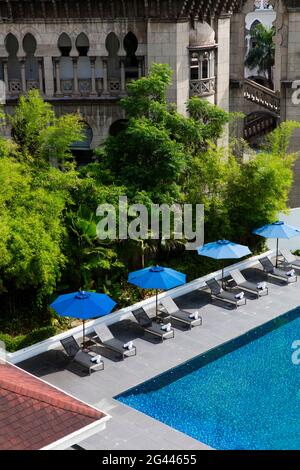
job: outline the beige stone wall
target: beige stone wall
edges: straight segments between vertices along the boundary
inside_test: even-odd
[[[90,43],[89,56],[107,56],[107,51],[105,45],[106,38],[110,32],[114,32],[118,36],[121,46],[119,52],[119,56],[124,56],[123,41],[127,33],[131,31],[137,36],[139,43],[139,48],[136,55],[144,55],[146,52],[146,43],[147,39],[146,28],[146,23],[142,21],[130,21],[126,20],[108,21],[100,20],[92,20],[80,21],[72,20],[71,22],[67,21],[53,22],[40,22],[12,23],[2,23],[0,34],[0,56],[4,58],[7,54],[4,44],[5,37],[10,33],[14,34],[18,40],[19,44],[19,49],[18,56],[23,58],[24,54],[22,45],[23,39],[26,33],[31,33],[37,40],[38,47],[35,55],[45,57],[60,56],[60,52],[57,46],[59,36],[64,32],[68,34],[72,42],[72,47],[71,56],[79,56],[75,43],[79,34],[83,32],[88,36]]]
[[[218,45],[217,64],[217,89],[216,104],[226,111],[229,112],[230,74],[230,27],[231,15],[221,17],[217,21],[217,41]],[[229,135],[227,125],[220,143],[223,145],[228,145]]]
[[[94,138],[92,144],[93,148],[100,144],[107,136],[110,125],[118,119],[124,118],[124,114],[119,105],[117,100],[98,96],[93,99],[59,96],[55,96],[54,66],[53,59],[60,57],[58,42],[60,35],[64,32],[70,37],[72,44],[71,57],[77,57],[76,40],[80,33],[84,32],[88,37],[90,46],[88,56],[106,58],[108,54],[105,45],[106,38],[110,32],[114,32],[120,41],[119,58],[124,58],[126,54],[123,45],[123,39],[130,30],[136,35],[139,44],[136,55],[145,58],[145,70],[146,74],[152,62],[168,63],[174,71],[173,81],[169,96],[170,101],[176,103],[179,112],[186,114],[186,103],[189,98],[189,82],[190,78],[189,57],[189,48],[191,29],[191,25],[189,20],[171,21],[162,19],[142,20],[128,20],[124,19],[108,20],[63,20],[39,21],[27,20],[23,23],[2,23],[0,33],[0,59],[8,56],[4,45],[6,36],[11,32],[17,39],[19,44],[18,59],[24,58],[23,41],[26,34],[31,33],[35,38],[38,46],[34,56],[43,58],[45,94],[45,98],[54,104],[57,114],[76,111],[80,112],[83,118],[93,130]],[[218,83],[216,96],[212,95],[207,98],[211,103],[215,102],[225,109],[229,110],[229,90],[230,18],[225,16],[215,21],[215,29],[218,37],[219,49],[217,56]],[[200,23],[200,28],[205,40],[207,28]],[[8,111],[14,109],[11,102]]]
[[[176,23],[149,21],[147,27],[147,56],[148,70],[152,63],[165,63],[170,65],[174,72],[173,76],[172,85],[170,89],[168,97],[170,101],[176,103],[179,112],[186,114],[186,108],[185,104],[189,97],[189,57],[188,53],[189,39],[189,22],[182,22]]]
[[[53,22],[2,24],[0,34],[0,57],[6,57],[7,53],[4,43],[7,34],[12,33],[17,39],[19,44],[18,57],[22,58],[25,54],[22,45],[23,39],[27,33],[31,33],[37,41],[36,57],[43,57],[45,86],[45,98],[52,102],[58,115],[68,112],[79,112],[83,118],[92,129],[93,135],[92,148],[97,147],[107,137],[110,125],[118,119],[124,118],[124,113],[116,102],[92,101],[88,103],[72,102],[72,99],[68,98],[53,101],[54,93],[54,80],[53,57],[60,57],[60,52],[57,45],[60,36],[64,31],[71,38],[72,46],[71,56],[77,57],[76,40],[79,34],[83,32],[88,36],[90,44],[89,56],[106,57],[108,53],[105,46],[106,36],[113,31],[118,37],[120,42],[119,57],[126,56],[123,46],[123,41],[126,34],[131,31],[136,35],[139,42],[138,50],[136,54],[142,56],[146,55],[147,51],[146,45],[147,39],[145,22],[121,21],[92,21]],[[8,106],[6,112],[13,112],[13,106]],[[10,130],[8,128],[3,131],[8,135]]]

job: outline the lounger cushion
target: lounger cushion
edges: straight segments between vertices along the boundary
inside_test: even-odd
[[[167,298],[161,299],[161,302],[164,307],[167,311],[167,312],[173,319],[177,319],[184,322],[192,324],[197,323],[199,322],[200,318],[198,319],[190,318],[190,313],[186,311],[182,310],[180,310],[174,301],[171,297],[165,297]]]
[[[91,358],[96,356],[96,354],[94,355],[88,353],[84,351],[78,351],[74,359],[75,361],[85,367],[89,368],[93,368],[94,366],[98,366],[99,364],[91,362]]]
[[[120,352],[121,353],[125,352],[126,350],[124,347],[124,343],[121,341],[115,338],[114,338],[107,341],[102,342],[103,345]]]
[[[294,276],[287,276],[286,272],[280,269],[276,268],[274,268],[273,273],[275,275],[279,277],[286,278],[284,279],[288,279],[292,277]]]
[[[189,315],[190,315],[189,313],[178,310],[177,312],[171,314],[171,317],[176,319],[177,318],[184,321],[191,323],[196,320],[194,318],[190,318]]]
[[[219,294],[215,296],[221,299],[224,299],[232,301],[236,301],[237,303],[241,300],[243,300],[244,299],[239,299],[234,296],[237,295],[229,292],[223,291]]]
[[[284,271],[283,269],[276,268],[268,257],[264,257],[259,260],[264,268],[265,272],[272,275],[276,276],[289,282],[294,281],[298,278],[295,276],[287,276],[287,274],[288,270]]]
[[[162,336],[163,338],[166,334],[167,333],[171,333],[164,330],[162,330],[161,325],[154,323],[152,323],[151,326],[149,326],[145,328],[146,330]]]
[[[251,290],[254,292],[257,292],[263,289],[258,289],[257,285],[256,284],[249,281],[246,281],[238,285],[242,290],[244,287],[245,291],[246,289]]]

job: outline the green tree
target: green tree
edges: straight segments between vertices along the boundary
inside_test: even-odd
[[[227,187],[226,196],[230,225],[234,234],[242,241],[249,244],[257,250],[261,249],[264,244],[263,240],[252,236],[252,230],[262,225],[276,221],[279,212],[283,212],[288,210],[287,204],[293,180],[293,168],[295,160],[300,156],[296,153],[288,153],[290,138],[295,128],[300,128],[300,124],[296,122],[284,122],[267,137],[264,149],[258,154],[253,152],[248,161],[240,163]]]
[[[57,118],[51,105],[43,100],[38,90],[30,90],[27,95],[22,95],[13,115],[8,117],[12,127],[12,137],[18,148],[21,158],[40,164],[46,162],[48,163],[50,159],[54,159],[60,164],[71,157],[70,146],[76,141],[83,140],[83,125],[79,115],[67,114]]]
[[[275,62],[275,45],[273,41],[275,33],[275,28],[273,27],[270,28],[265,26],[263,24],[259,24],[251,30],[251,41],[253,45],[250,49],[248,53],[245,61],[245,65],[251,70],[258,67],[258,72],[266,74],[271,88],[273,88],[272,73],[272,68]]]
[[[26,290],[31,289],[36,292],[36,301],[42,301],[43,297],[52,293],[55,288],[66,260],[62,250],[62,244],[66,232],[63,220],[63,215],[69,196],[66,181],[70,176],[50,167],[46,170],[41,171],[37,174],[27,163],[18,162],[10,157],[0,159],[0,231],[1,235],[0,252],[0,276],[3,288],[13,294],[16,290]]]
[[[105,170],[112,173],[114,180],[124,184],[129,188],[135,188],[135,192],[147,191],[152,201],[168,203],[185,201],[182,191],[183,183],[188,174],[192,159],[195,155],[206,147],[208,139],[216,140],[221,136],[224,124],[229,121],[229,115],[219,108],[212,106],[206,101],[194,98],[187,104],[190,117],[186,117],[176,112],[173,105],[167,104],[167,90],[171,82],[172,72],[169,66],[160,64],[153,64],[149,76],[133,82],[128,86],[129,96],[123,99],[121,103],[128,119],[128,124],[118,135],[108,138],[99,156]]]

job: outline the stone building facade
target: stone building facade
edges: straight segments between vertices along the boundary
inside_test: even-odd
[[[126,94],[128,82],[146,74],[153,62],[168,63],[174,71],[173,81],[169,96],[170,100],[176,104],[179,111],[185,114],[187,101],[190,96],[201,96],[229,111],[230,20],[232,13],[238,6],[240,0],[171,0],[80,0],[76,1],[46,0],[0,0],[0,76],[6,87],[6,111],[12,113],[20,94],[34,88],[39,88],[44,98],[53,104],[58,115],[79,111],[86,125],[86,140],[81,150],[97,147],[110,132],[116,132],[125,117],[119,105],[120,98]]]
[[[126,118],[119,104],[120,97],[126,95],[128,82],[147,74],[152,62],[168,63],[174,71],[173,81],[169,96],[170,101],[174,102],[181,113],[186,113],[186,102],[190,96],[203,97],[227,110],[244,112],[246,122],[241,122],[238,132],[252,143],[276,126],[280,120],[300,120],[299,105],[300,95],[295,88],[300,77],[300,0],[68,0],[0,0],[0,79],[6,91],[5,111],[12,113],[20,94],[25,93],[32,88],[39,88],[45,100],[53,104],[57,114],[79,112],[86,125],[86,138],[83,144],[74,144],[74,153],[80,157],[101,144],[109,133],[116,133]],[[274,89],[269,89],[248,75],[244,65],[245,57],[249,43],[250,19],[258,14],[257,9],[260,16],[272,17],[275,28],[276,60],[274,71]],[[300,205],[300,163],[296,163],[297,182],[291,197],[292,205]],[[294,149],[300,148],[300,135],[295,135],[293,141]],[[10,129],[6,128],[2,131],[9,135]]]

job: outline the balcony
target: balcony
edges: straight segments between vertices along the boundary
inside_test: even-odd
[[[190,97],[202,97],[209,96],[215,94],[216,88],[216,81],[215,77],[211,77],[211,78],[200,79],[194,80],[190,80]]]

